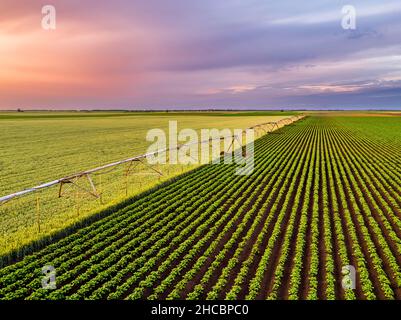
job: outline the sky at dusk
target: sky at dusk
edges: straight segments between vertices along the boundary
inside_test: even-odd
[[[0,109],[189,109],[193,108],[294,109],[356,108],[387,109],[401,108],[401,0],[346,0],[275,1],[263,0],[114,0],[58,0],[48,1],[24,0],[0,0]],[[42,17],[42,5],[51,4],[56,8],[56,30],[44,30],[41,25]],[[357,14],[355,30],[344,30],[341,26],[343,5],[354,5]]]

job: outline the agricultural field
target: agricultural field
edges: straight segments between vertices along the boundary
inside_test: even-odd
[[[305,118],[258,139],[255,143],[255,169],[249,177],[233,175],[233,165],[218,164],[201,166],[165,182],[162,186],[145,191],[109,209],[86,223],[67,230],[61,238],[25,251],[25,257],[0,269],[0,299],[232,299],[274,299],[401,299],[401,116],[396,113],[309,113]],[[73,146],[62,148],[67,153],[63,161],[50,162],[61,173],[77,167],[81,163],[76,157],[77,142]],[[41,289],[42,269],[43,265],[53,265],[57,271],[57,288],[53,290]],[[352,266],[356,269],[355,289],[344,289],[342,283],[344,266]],[[116,122],[116,135],[111,134],[109,147],[113,150],[113,139],[128,133],[127,123]],[[96,150],[96,144],[90,143],[103,130],[97,119],[87,142]],[[32,133],[26,147],[34,148],[36,130],[32,129],[29,120],[24,120]],[[93,151],[84,154],[89,167],[100,159],[90,160]],[[234,126],[244,120],[231,117],[227,120]],[[123,145],[126,153],[132,145],[127,138]],[[15,168],[14,182],[23,172]],[[49,177],[50,169],[46,166],[40,170]],[[114,157],[122,156],[116,147]],[[214,117],[203,120],[210,125]],[[37,152],[48,154],[48,149]]]
[[[120,160],[146,153],[149,143],[145,138],[149,129],[158,128],[168,131],[169,121],[177,121],[178,129],[191,128],[198,131],[203,128],[239,128],[244,129],[264,122],[281,120],[295,113],[288,112],[115,112],[0,112],[0,196],[2,196],[86,170]],[[79,189],[69,188],[62,198],[58,197],[58,187],[51,188],[5,204],[0,207],[0,256],[19,249],[22,246],[79,222],[84,218],[142,192],[175,176],[193,169],[197,165],[175,165],[158,169],[164,176],[155,176],[155,172],[148,170],[144,173],[144,165],[139,165],[129,176],[125,176],[126,167],[121,166],[101,175],[96,175],[92,177],[102,199],[96,199]]]

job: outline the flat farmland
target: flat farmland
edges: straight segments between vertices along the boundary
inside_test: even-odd
[[[203,128],[233,129],[238,128],[244,129],[264,122],[280,120],[294,113],[287,112],[85,112],[0,112],[0,197],[9,194],[79,172],[145,153],[150,143],[146,139],[147,130],[158,128],[168,131],[169,121],[177,121],[179,130],[189,128],[198,131]],[[157,177],[148,170],[149,175],[132,175],[125,178],[124,165],[104,175],[93,175],[93,180],[102,198],[97,200],[78,189],[66,188],[69,192],[59,199],[57,186],[10,202],[0,207],[0,256],[38,239],[55,233],[82,220],[105,208],[144,191],[173,177],[196,167],[196,165],[174,165],[158,170],[163,172],[163,176]],[[88,190],[88,185],[81,185]]]
[[[25,253],[24,258],[0,269],[0,299],[274,299],[401,299],[401,119],[397,114],[377,115],[372,114],[310,113],[306,118],[260,138],[255,143],[255,169],[250,176],[233,176],[233,165],[208,165],[197,168],[172,180],[156,190],[139,195],[113,211],[86,225],[71,230],[62,238]],[[47,290],[41,288],[42,266],[50,264],[57,269],[57,289]],[[354,289],[343,287],[345,265],[356,269]]]

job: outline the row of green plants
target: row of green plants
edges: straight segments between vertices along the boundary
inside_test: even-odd
[[[340,156],[343,160],[341,170],[347,174],[347,178],[346,183],[351,190],[350,197],[353,209],[356,215],[367,246],[370,253],[370,257],[378,278],[380,282],[380,286],[385,297],[390,299],[394,297],[394,293],[391,287],[391,282],[383,267],[386,263],[390,270],[397,286],[400,284],[400,269],[397,261],[390,247],[380,226],[379,220],[387,227],[386,234],[390,237],[392,242],[396,243],[400,240],[395,234],[388,222],[386,217],[369,192],[366,192],[369,181],[368,177],[362,171],[356,172],[353,162],[344,150]],[[341,152],[342,148],[340,143],[342,139],[338,138],[333,141],[337,152]],[[380,216],[376,221],[375,216]],[[385,257],[386,261],[383,261],[382,257]]]
[[[260,248],[266,237],[269,228],[272,223],[274,223],[275,218],[278,214],[279,205],[274,206],[270,203],[279,203],[284,200],[286,193],[281,191],[288,186],[285,182],[287,181],[286,177],[293,174],[294,170],[293,164],[295,159],[297,159],[304,144],[300,144],[296,152],[292,152],[291,158],[284,162],[285,167],[276,173],[279,175],[277,180],[281,183],[275,183],[269,197],[262,206],[262,211],[265,213],[269,206],[271,207],[268,216],[264,222],[263,227],[256,240],[247,259],[242,263],[241,268],[238,274],[235,278],[234,283],[232,287],[223,298],[233,300],[237,299],[241,291],[244,291],[244,287],[247,277],[250,276],[250,268],[260,254]],[[234,257],[236,263],[238,263],[238,257],[243,252],[246,241],[251,237],[252,233],[249,233],[238,249]],[[225,281],[226,283],[230,274],[226,271]],[[303,139],[303,143],[307,144],[307,139]],[[234,265],[226,270],[231,271]]]
[[[184,185],[191,185],[194,181],[198,180],[198,185],[202,185],[203,181],[199,179],[202,175],[211,176],[215,175],[219,169],[214,166],[206,169],[202,172],[197,172],[186,181],[180,180],[173,184],[166,186],[164,192],[157,192],[142,198],[135,202],[117,211],[112,213],[100,221],[94,223],[61,240],[54,244],[50,245],[43,249],[26,257],[22,262],[13,264],[0,270],[0,277],[7,275],[20,268],[21,264],[25,266],[29,263],[33,262],[38,263],[45,255],[48,262],[57,257],[65,258],[71,255],[71,249],[74,247],[85,250],[86,248],[90,248],[92,244],[88,244],[88,240],[96,236],[96,240],[100,240],[111,236],[115,234],[115,230],[110,230],[108,223],[116,224],[125,219],[136,219],[142,214],[141,210],[147,209],[150,210],[162,206],[167,206],[168,200],[172,197],[177,197],[176,192],[180,192]],[[136,209],[136,215],[132,214],[132,209]],[[195,185],[189,189],[195,189],[197,185]],[[151,198],[154,201],[150,202]]]
[[[232,258],[228,261],[227,266],[223,269],[217,282],[214,286],[211,291],[209,291],[206,297],[208,299],[217,299],[222,296],[222,292],[229,280],[230,274],[232,270],[239,262],[239,257],[246,246],[249,240],[255,232],[256,228],[262,220],[267,206],[272,200],[274,193],[272,189],[268,195],[268,199],[264,199],[265,193],[255,202],[251,210],[252,210],[258,213],[247,233],[239,244]],[[275,182],[276,187],[279,185],[275,181],[282,181],[285,176],[286,176],[289,165],[296,156],[296,152],[291,152],[292,155],[288,161],[278,159],[279,163],[286,164],[287,167],[276,170],[276,174],[279,175],[278,179],[271,178],[271,182]],[[273,216],[274,215],[270,214],[267,221],[263,222],[267,228]],[[216,263],[215,269],[217,269],[224,260],[224,256],[222,253],[220,263]],[[263,240],[263,232],[259,233],[259,238]],[[230,239],[233,243],[237,243],[236,239]],[[257,248],[258,242],[251,244]],[[213,270],[208,270],[208,274],[212,274]],[[230,252],[230,247],[225,251]],[[202,279],[202,281],[207,282]]]
[[[50,247],[29,258],[2,271],[6,278],[4,282],[10,286],[1,289],[6,298],[21,298],[27,293],[40,287],[40,269],[43,264],[50,263],[56,267],[59,274],[58,280],[64,288],[52,293],[52,297],[62,297],[71,290],[77,288],[80,284],[79,279],[85,280],[90,278],[92,274],[101,272],[102,268],[99,263],[106,265],[103,260],[112,252],[116,259],[121,258],[127,251],[120,248],[132,248],[143,239],[152,234],[152,239],[156,239],[152,232],[165,224],[169,219],[159,219],[168,212],[171,214],[166,217],[176,216],[178,204],[186,208],[185,213],[191,213],[191,207],[188,208],[188,200],[194,200],[198,198],[200,203],[203,196],[211,190],[216,190],[219,180],[208,190],[204,189],[200,194],[198,190],[205,187],[204,179],[208,179],[208,171],[210,176],[225,176],[221,173],[226,173],[233,168],[222,169],[215,166],[211,166],[181,181],[166,188],[152,199],[148,196],[134,204],[96,223],[82,231],[65,239]],[[15,288],[25,285],[30,289],[15,295]],[[139,237],[135,240],[128,242],[136,232]],[[25,271],[17,268],[24,263]],[[112,264],[113,260],[110,256],[106,262]],[[42,297],[43,293],[39,290],[38,297]],[[184,215],[177,215],[180,219],[184,219]],[[275,147],[280,146],[280,142],[276,142]],[[163,229],[176,225],[173,223]],[[195,202],[192,207],[195,208],[198,203]],[[69,283],[70,279],[74,279],[74,283]],[[126,257],[123,261],[130,262]],[[140,230],[145,230],[145,233],[140,233]],[[121,254],[114,252],[118,249]],[[79,274],[78,279],[73,278]],[[204,208],[200,207],[199,213]],[[35,298],[35,293],[30,297]],[[13,269],[19,271],[13,273]],[[209,199],[212,204],[213,199]]]
[[[340,159],[332,143],[332,136],[333,132],[332,128],[327,136],[327,140],[329,144],[329,153],[332,160],[332,169],[334,173],[334,178],[338,186],[337,191],[339,194],[338,200],[340,204],[341,218],[345,222],[347,235],[349,236],[352,243],[351,252],[356,262],[355,267],[359,276],[359,283],[364,297],[369,300],[376,299],[376,295],[374,291],[374,286],[371,279],[372,275],[369,273],[374,271],[368,268],[367,261],[362,246],[362,242],[371,240],[368,234],[365,233],[363,237],[358,230],[361,226],[356,222],[357,218],[360,221],[356,215],[361,213],[355,208],[355,203],[352,203],[351,198],[352,191],[345,179],[345,173],[341,165]],[[369,254],[377,256],[374,246],[370,246]]]
[[[391,149],[391,142],[379,133],[380,138],[375,139],[369,128],[354,128],[345,120],[343,125],[337,118],[323,117],[312,117],[257,140],[255,147],[255,169],[251,176],[233,176],[233,166],[217,165],[206,166],[173,181],[159,189],[136,199],[124,207],[7,267],[0,269],[0,299],[278,299],[355,299],[398,298],[396,288],[401,287],[401,170],[394,150],[401,150],[401,145]],[[51,264],[57,269],[57,290],[41,290],[42,266]],[[356,290],[346,290],[341,288],[342,266],[354,265],[357,271]]]
[[[291,210],[294,203],[300,203],[301,193],[296,191],[298,187],[296,178],[303,172],[299,181],[303,182],[304,172],[304,160],[308,151],[311,146],[311,135],[307,134],[306,144],[298,160],[291,163],[291,172],[293,172],[293,178],[287,191],[281,191],[285,198],[282,206],[280,207],[278,201],[273,205],[272,212],[276,212],[278,216],[271,235],[259,263],[254,276],[250,281],[246,299],[255,299],[261,294],[266,296],[266,293],[261,292],[263,279],[269,266],[269,261],[275,248],[280,247],[280,243],[279,242],[283,227],[287,230],[292,230],[295,222],[296,212],[295,210]],[[274,280],[282,277],[282,271],[279,264],[274,275]],[[281,246],[281,254],[285,256],[287,247],[286,242],[289,237],[287,237]],[[291,214],[286,226],[283,226],[283,220],[290,210]],[[291,201],[294,193],[295,193],[295,197],[294,201]],[[289,234],[286,231],[285,237]]]
[[[226,225],[223,231],[219,232],[213,230],[214,234],[210,232],[202,239],[203,243],[198,243],[170,273],[167,277],[162,280],[160,284],[155,287],[152,295],[149,296],[149,299],[157,299],[160,295],[165,293],[168,288],[173,284],[177,276],[182,274],[184,270],[188,269],[193,262],[193,258],[202,250],[202,245],[206,244],[212,237],[217,237],[211,246],[208,246],[209,249],[214,247],[227,232],[235,226],[237,227],[233,235],[227,242],[224,249],[219,252],[211,266],[207,269],[210,275],[225,256],[225,252],[233,245],[237,243],[237,237],[242,233],[242,229],[247,223],[252,216],[253,212],[246,211],[249,206],[258,196],[258,190],[262,188],[268,177],[266,174],[270,168],[261,166],[256,168],[255,179],[250,181],[250,185],[247,185],[246,192],[242,191],[232,197],[236,199],[236,203],[228,209],[228,213],[234,215],[235,219],[230,220]],[[170,261],[165,261],[153,274],[161,275],[177,258],[173,256]],[[139,284],[132,294],[127,297],[127,299],[136,299],[141,298],[144,291]],[[155,276],[148,281],[145,279],[142,283],[149,286],[149,282],[153,284],[154,280],[159,278]],[[241,198],[247,199],[244,204],[241,200]],[[242,212],[247,213],[242,218]],[[248,193],[253,195],[252,197],[248,197]],[[265,150],[263,154],[267,152]],[[245,178],[245,180],[250,180]]]
[[[168,189],[155,198],[155,202],[148,206],[146,200],[138,202],[136,206],[132,205],[86,228],[77,234],[74,234],[45,250],[46,252],[51,251],[49,255],[44,254],[28,258],[29,263],[22,268],[18,269],[16,273],[10,273],[10,269],[15,268],[26,261],[19,263],[1,271],[6,273],[3,283],[12,283],[11,288],[0,289],[11,292],[15,286],[22,285],[15,280],[15,274],[25,282],[30,279],[24,275],[31,274],[31,279],[35,279],[35,283],[39,286],[38,280],[41,268],[45,264],[49,263],[55,266],[61,274],[65,271],[70,272],[71,266],[84,267],[90,267],[90,263],[84,258],[98,252],[102,253],[109,243],[115,246],[116,240],[119,239],[119,244],[132,238],[132,234],[128,233],[136,230],[141,231],[145,225],[154,226],[155,222],[165,220],[160,220],[166,213],[165,208],[170,209],[170,215],[165,216],[164,219],[174,216],[174,210],[179,203],[178,200],[185,200],[182,187],[186,185],[184,181],[176,186],[170,194]],[[200,173],[197,177],[198,183],[194,183],[193,187],[190,186],[184,190],[189,192],[187,199],[192,199],[195,190],[203,185],[202,176]],[[210,174],[216,174],[217,168],[209,167],[216,171]],[[159,210],[160,214],[155,214],[154,210]],[[90,248],[89,252],[85,248]]]
[[[352,256],[352,251],[348,248],[352,247],[347,240],[345,236],[347,231],[344,221],[340,215],[340,208],[341,204],[339,199],[337,190],[338,186],[334,178],[334,174],[332,169],[331,162],[332,156],[329,151],[327,136],[328,134],[325,128],[322,128],[322,133],[324,149],[325,167],[325,173],[327,188],[327,197],[330,202],[326,203],[330,206],[330,211],[327,207],[328,215],[328,220],[332,221],[334,233],[333,236],[333,241],[336,245],[337,251],[335,253],[338,258],[337,269],[337,277],[341,276],[341,270],[342,266],[353,265]],[[339,298],[343,298],[347,300],[353,300],[357,298],[353,290],[343,290]],[[342,281],[337,278],[336,281]]]

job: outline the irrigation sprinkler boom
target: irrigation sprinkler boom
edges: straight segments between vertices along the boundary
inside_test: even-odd
[[[234,140],[238,141],[241,146],[242,143],[240,139],[237,135],[231,135],[229,136],[212,138],[198,142],[192,142],[179,145],[175,147],[162,149],[157,151],[140,155],[119,161],[111,163],[88,170],[77,173],[52,181],[8,195],[0,197],[0,205],[4,204],[12,199],[45,189],[56,185],[60,185],[59,194],[60,198],[62,195],[62,188],[64,184],[73,184],[88,193],[97,198],[100,196],[97,192],[96,188],[91,177],[91,174],[113,167],[127,163],[141,162],[147,165],[143,160],[147,157],[175,150],[179,150],[184,147],[190,146],[196,144],[202,144],[209,143],[212,141],[223,140],[231,137],[232,141],[230,148],[233,147]],[[280,121],[263,123],[249,128],[247,129],[261,129],[266,133],[265,127],[268,126],[270,130],[267,132],[272,132],[275,128],[279,129],[281,124],[285,125],[298,120],[304,117],[302,114],[288,118],[281,119]],[[87,178],[92,190],[88,190],[76,184],[77,180],[81,178]],[[151,167],[158,175],[163,175],[161,172]]]
[[[198,142],[194,142],[178,145],[177,147],[161,149],[154,152],[144,154],[140,155],[134,157],[111,163],[88,170],[77,173],[49,182],[30,188],[11,194],[6,196],[0,197],[0,205],[5,203],[9,201],[14,198],[23,196],[27,194],[42,190],[56,185],[60,185],[59,198],[61,195],[61,189],[63,184],[70,183],[74,183],[74,179],[78,179],[84,177],[88,178],[91,186],[92,186],[93,192],[86,190],[89,193],[96,197],[98,197],[96,190],[90,175],[97,172],[113,167],[127,163],[131,163],[137,161],[143,162],[142,160],[150,156],[155,155],[166,152],[180,149],[184,147],[196,144],[201,144],[208,143],[212,141],[221,140],[228,138],[236,139],[239,142],[238,138],[235,134],[230,136],[221,137],[215,138],[211,138]],[[156,171],[161,175],[161,172]]]

